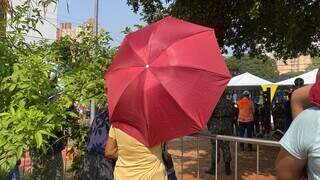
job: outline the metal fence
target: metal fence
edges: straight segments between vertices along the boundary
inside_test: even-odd
[[[63,163],[58,165],[60,166],[61,164],[63,169],[62,172],[63,174],[60,176],[65,180],[74,179],[74,173],[70,171],[70,168],[73,160],[75,156],[75,153],[71,153],[74,151],[69,149],[72,147],[68,140],[68,142],[65,148],[61,153],[61,157],[62,159],[59,158],[59,164],[61,159],[62,162],[60,162]],[[21,163],[19,167],[20,175],[20,179],[29,179],[31,178],[33,169],[32,168],[33,164],[32,155],[35,155],[31,152],[33,151],[29,151],[25,153],[24,154],[20,160],[21,160]],[[53,158],[53,156],[48,156],[48,158]]]
[[[196,145],[197,171],[197,179],[200,179],[200,170],[199,149],[199,140],[202,139],[210,139],[215,140],[216,145],[216,149],[215,154],[216,152],[215,167],[215,179],[217,180],[218,178],[218,140],[233,142],[235,143],[235,170],[234,168],[235,175],[235,179],[237,180],[238,176],[238,144],[241,143],[247,143],[256,145],[257,148],[256,153],[256,179],[259,179],[259,175],[260,169],[259,165],[260,161],[259,157],[260,155],[260,146],[265,146],[280,147],[280,146],[279,142],[275,141],[259,139],[251,138],[245,138],[232,136],[218,135],[214,135],[207,133],[203,133],[199,134],[195,134],[189,137],[195,138],[196,140]],[[183,170],[184,146],[184,141],[182,137],[181,139],[181,170],[180,179],[183,180],[183,176],[184,174]]]
[[[196,143],[196,147],[197,169],[197,174],[196,172],[197,179],[200,179],[200,167],[199,148],[200,150],[199,144],[200,140],[214,140],[216,144],[216,149],[215,154],[216,152],[215,167],[215,179],[218,180],[218,144],[220,140],[225,141],[233,142],[235,145],[235,166],[234,171],[235,179],[237,180],[238,176],[238,147],[239,143],[247,143],[256,145],[257,150],[256,151],[256,179],[259,179],[260,165],[259,167],[260,157],[259,159],[260,153],[260,146],[265,146],[280,147],[279,142],[275,141],[259,139],[249,138],[244,138],[232,136],[218,135],[213,135],[209,133],[203,133],[199,134],[195,134],[187,137],[195,139]],[[69,168],[72,160],[68,160],[67,152],[63,152],[66,154],[63,156],[64,168],[64,179],[73,179],[74,173],[68,172],[67,168]],[[182,137],[180,140],[181,146],[181,150],[180,148],[181,154],[181,167],[180,179],[183,180],[184,170],[183,172],[184,166],[184,150],[185,152],[184,140]],[[23,180],[26,174],[27,175],[31,173],[31,160],[30,158],[29,165],[26,169],[24,164],[21,172],[22,178]],[[25,161],[21,162],[25,164]]]

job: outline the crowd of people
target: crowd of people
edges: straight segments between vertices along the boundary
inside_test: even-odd
[[[280,137],[274,136],[278,141],[289,127],[292,121],[291,106],[291,95],[294,90],[303,86],[303,79],[296,79],[293,89],[284,91],[282,88],[277,93],[273,101],[271,101],[270,92],[254,91],[243,90],[241,95],[239,95],[239,91],[228,91],[226,90],[220,99],[208,123],[208,130],[213,134],[226,135],[230,135],[242,137],[253,138],[251,137],[262,138],[273,138],[272,134],[275,132],[280,132]],[[230,176],[231,172],[230,166],[231,156],[229,142],[225,141],[218,141],[218,153],[217,161],[220,162],[220,152],[222,152],[225,174]],[[212,146],[210,169],[205,172],[211,175],[215,175],[216,145],[215,140],[211,140]],[[253,151],[253,147],[252,144],[248,144],[246,148],[244,143],[240,143],[240,150],[245,151],[246,149],[249,151]],[[271,119],[273,119],[273,124],[271,120]]]
[[[237,136],[241,136],[244,126],[247,131],[249,131],[248,136],[262,138],[266,137],[267,139],[271,135],[272,131],[278,130],[285,134],[292,121],[291,109],[290,102],[292,91],[304,85],[302,84],[297,84],[291,89],[279,89],[275,95],[272,101],[270,101],[270,97],[267,92],[264,92],[260,90],[254,90],[252,91],[244,90],[228,92],[225,97],[228,101],[229,104],[233,104],[235,112],[233,118],[233,135]],[[242,109],[248,109],[245,111]],[[247,123],[246,125],[243,123]]]
[[[273,103],[268,100],[269,96],[265,96],[262,92],[256,99],[249,91],[243,91],[242,96],[239,100],[235,94],[230,94],[224,93],[213,113],[211,118],[208,123],[208,128],[212,134],[233,135],[244,137],[246,131],[247,137],[250,138],[255,134],[258,138],[261,131],[260,127],[262,127],[262,134],[268,133],[272,130],[280,131],[285,136],[279,138],[281,147],[276,163],[276,168],[279,179],[288,180],[297,180],[302,178],[315,179],[320,179],[319,162],[319,158],[320,150],[319,146],[320,128],[320,116],[319,112],[320,100],[320,71],[318,71],[316,83],[313,85],[304,86],[302,79],[296,79],[294,88],[290,91],[284,92],[280,90],[277,94]],[[232,174],[230,169],[231,155],[229,142],[218,141],[218,153],[217,161],[220,162],[220,150],[223,154],[224,169],[226,175]],[[212,140],[211,165],[207,173],[215,176],[216,146],[216,142]],[[243,152],[245,149],[244,144],[240,144],[240,148]],[[252,151],[252,145],[248,144],[248,151]],[[273,126],[269,117],[272,113],[273,119]]]

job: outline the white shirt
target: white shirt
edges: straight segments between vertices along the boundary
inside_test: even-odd
[[[289,152],[290,154],[298,159],[307,159],[308,169],[308,178],[313,180],[320,179],[320,109],[314,107],[306,110],[301,113],[292,123],[290,127],[284,136],[280,141],[281,146]]]

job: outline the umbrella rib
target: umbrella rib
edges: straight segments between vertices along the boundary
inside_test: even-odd
[[[154,35],[159,31],[159,27],[162,27],[159,25],[163,24],[164,21],[160,21],[154,25],[156,25],[156,27],[155,31],[152,32],[148,40],[147,46],[148,45],[149,45],[148,48],[149,48],[148,51],[147,57],[149,60],[150,56],[150,53],[152,48],[151,43],[150,43],[153,38]]]
[[[139,56],[139,58],[142,62],[144,64],[146,63],[144,62],[143,57],[140,56],[132,46],[130,41],[128,39],[128,44],[134,53],[135,53],[138,58]]]
[[[150,127],[149,122],[148,109],[149,111],[148,105],[147,101],[146,103],[147,100],[145,91],[142,92],[144,92],[143,95],[143,109],[144,115],[146,126],[147,131],[145,132],[149,132]],[[146,78],[144,81],[144,89],[146,85]],[[148,136],[148,140],[149,142],[149,138]]]
[[[131,79],[131,82],[127,84],[127,85],[122,92],[120,97],[119,97],[116,105],[113,110],[112,115],[111,113],[110,119],[112,119],[114,113],[118,106],[118,103],[121,98],[122,98],[123,94],[123,92],[125,92],[131,84],[133,82],[138,78],[139,78],[140,74],[141,74],[145,71],[140,72],[132,81]]]
[[[199,35],[206,32],[211,31],[211,29],[205,29],[207,30],[203,30],[187,36],[180,39],[174,42],[164,49],[162,51],[157,57],[155,57],[153,62],[151,63],[154,63],[158,58],[159,57],[170,48],[177,43],[183,40],[187,39],[196,35]],[[150,49],[152,48],[151,46]]]
[[[197,67],[182,66],[171,66],[168,68],[179,68],[192,69],[194,70],[207,72],[211,74],[213,74],[223,78],[231,78],[229,77],[216,72],[210,71],[205,69],[195,68]],[[167,68],[169,67],[165,67],[153,66],[153,68]]]
[[[145,66],[131,66],[129,67],[124,67],[116,68],[108,72],[109,73],[113,73],[118,71],[130,69],[135,68],[142,68]]]

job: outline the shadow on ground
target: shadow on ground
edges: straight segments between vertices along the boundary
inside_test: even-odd
[[[183,172],[183,179],[186,180],[190,180],[197,179],[198,175],[198,167],[199,169],[199,178],[205,180],[213,179],[216,177],[205,174],[205,171],[209,168],[211,160],[211,142],[207,139],[199,138],[198,145],[195,137],[184,137],[183,140],[183,163],[181,157],[181,139],[178,139],[168,142],[169,152],[171,153],[173,158],[178,179],[182,179],[181,172]],[[274,167],[275,160],[277,155],[279,151],[279,148],[275,147],[260,146],[259,157],[259,179],[264,180],[272,180],[276,179]],[[238,179],[249,180],[256,179],[257,169],[256,162],[257,164],[257,155],[256,148],[254,145],[254,151],[250,152],[246,151],[238,151],[238,173],[237,175]],[[235,143],[230,143],[232,158],[231,166],[232,170],[232,175],[228,176],[224,175],[223,163],[222,159],[218,166],[218,179],[224,180],[235,179]],[[197,154],[197,147],[199,144],[199,150]],[[183,164],[183,171],[181,170]],[[238,150],[240,149],[238,146]]]

